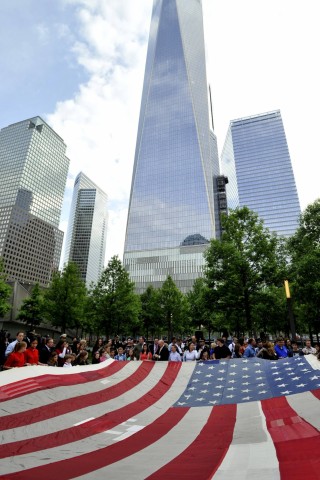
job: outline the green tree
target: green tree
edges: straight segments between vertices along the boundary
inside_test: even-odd
[[[71,262],[64,267],[62,272],[58,271],[53,274],[52,280],[44,296],[44,310],[46,317],[52,325],[60,327],[64,331],[68,328],[76,328],[77,330],[85,325],[85,310],[87,293],[85,284],[80,275],[78,267],[75,263]]]
[[[169,275],[159,291],[160,318],[167,329],[169,339],[172,337],[174,332],[183,331],[189,326],[188,317],[188,304],[186,298],[176,286],[170,275]]]
[[[141,303],[141,312],[140,316],[142,321],[144,332],[147,339],[150,331],[154,337],[159,324],[160,312],[159,295],[159,291],[151,285],[149,285],[144,293],[140,295]]]
[[[33,288],[30,296],[24,299],[16,318],[24,322],[32,328],[40,325],[44,321],[43,302],[43,295],[40,288],[38,282]]]
[[[210,339],[212,330],[217,330],[218,322],[219,324],[218,315],[210,303],[209,289],[205,279],[201,277],[195,280],[193,287],[186,295],[188,303],[188,312],[191,324],[194,329],[200,330],[204,327],[207,331]]]
[[[259,219],[257,214],[251,211],[246,206],[230,212],[228,216],[222,218],[224,232],[221,240],[212,240],[209,248],[205,254],[206,262],[205,276],[209,289],[208,300],[216,310],[221,312],[225,319],[225,326],[238,333],[245,331],[251,333],[257,328],[259,317],[258,319],[256,306],[263,301],[265,289],[273,285],[280,287],[286,274],[286,260],[282,243],[276,236],[263,226],[263,221]]]
[[[319,274],[320,270],[320,199],[307,207],[300,217],[299,227],[294,235],[289,242],[289,249],[291,256],[291,270],[290,275],[292,296],[297,307],[298,317],[300,324],[309,330],[309,334],[315,333],[318,335],[320,331],[320,278]]]
[[[90,294],[92,308],[97,319],[98,328],[103,330],[107,337],[113,334],[122,334],[129,331],[134,333],[139,327],[139,315],[141,307],[139,296],[134,291],[134,283],[129,279],[129,275],[122,265],[118,256],[113,256],[108,263],[107,267],[102,274],[97,284]]]
[[[6,283],[6,279],[7,279],[6,275],[4,272],[4,268],[2,259],[0,259],[0,317],[3,317],[11,308],[9,301],[12,291],[11,287]]]

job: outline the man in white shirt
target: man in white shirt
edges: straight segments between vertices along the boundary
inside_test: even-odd
[[[316,350],[315,348],[311,346],[311,340],[309,339],[305,341],[305,346],[302,350],[303,355],[316,354]]]
[[[25,333],[21,331],[19,331],[16,336],[16,340],[15,340],[8,345],[5,352],[5,356],[6,358],[14,351],[15,345],[19,342],[23,341],[24,337],[25,337]]]

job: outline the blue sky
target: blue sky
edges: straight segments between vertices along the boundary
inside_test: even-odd
[[[106,260],[115,254],[122,255],[144,69],[152,4],[151,0],[0,0],[0,51],[1,57],[0,110],[0,127],[40,114],[65,141],[71,164],[61,224],[61,229],[66,230],[74,178],[81,169],[108,194],[110,213]],[[318,0],[207,0],[203,0],[205,20],[209,79],[211,83],[216,131],[220,153],[231,119],[278,109],[282,114],[302,209],[320,196],[319,171],[318,113],[320,109],[318,53],[320,42],[320,30],[318,26]]]

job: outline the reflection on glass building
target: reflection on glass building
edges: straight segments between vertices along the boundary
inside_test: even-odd
[[[107,195],[88,178],[82,171],[75,179],[73,195],[67,234],[65,255],[64,262],[67,263],[71,261],[77,264],[82,278],[86,283],[89,288],[91,282],[96,283],[103,270],[106,246],[108,215],[107,205],[108,199]]]
[[[300,212],[300,206],[290,157],[280,111],[279,110],[231,121],[221,157],[221,168],[228,177],[227,194],[228,207],[233,209],[239,206],[246,206],[259,214],[266,227],[282,236],[291,236],[297,229]]]
[[[195,279],[202,275],[204,262],[203,254],[211,238],[216,236],[217,220],[214,207],[216,184],[213,177],[219,174],[219,163],[215,133],[210,129],[209,114],[209,99],[206,72],[202,9],[201,0],[154,0],[137,139],[125,243],[124,265],[135,283],[137,292],[143,292],[149,284],[159,288],[170,274],[180,290],[185,292],[191,289]]]
[[[62,139],[39,117],[35,117],[14,124],[4,128],[0,131],[0,176],[1,180],[0,199],[0,255],[3,259],[6,272],[10,281],[18,280],[23,283],[38,283],[44,286],[48,284],[53,270],[59,267],[63,236],[63,232],[58,229],[69,164],[69,159],[65,156],[66,146]]]

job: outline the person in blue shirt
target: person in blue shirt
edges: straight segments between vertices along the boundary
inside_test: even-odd
[[[287,358],[288,356],[288,351],[285,345],[285,342],[283,338],[281,337],[279,337],[274,348],[276,354],[278,358],[278,359],[283,358]]]
[[[123,347],[119,347],[118,350],[117,356],[116,354],[114,357],[114,359],[120,361],[125,361],[127,360],[126,355],[124,352]]]
[[[243,358],[248,358],[257,356],[256,355],[256,342],[254,338],[249,338],[248,341],[248,345],[245,350],[243,354]]]

